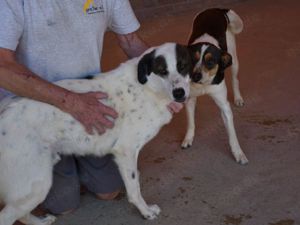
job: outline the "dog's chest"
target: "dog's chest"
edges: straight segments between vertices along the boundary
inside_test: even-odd
[[[211,93],[211,92],[213,89],[213,85],[205,85],[197,83],[191,83],[190,88],[190,95],[191,97],[195,97]]]

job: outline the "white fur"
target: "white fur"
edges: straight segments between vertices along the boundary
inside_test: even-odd
[[[170,75],[165,79],[157,79],[157,75],[151,74],[148,78],[148,82],[142,86],[137,79],[137,66],[139,58],[133,59],[121,65],[113,71],[103,74],[92,80],[66,80],[58,82],[58,85],[77,92],[102,91],[107,92],[109,96],[105,103],[115,108],[119,115],[114,127],[101,136],[87,134],[83,126],[69,115],[50,105],[24,98],[11,99],[0,106],[0,200],[6,205],[0,213],[0,225],[12,225],[17,219],[27,224],[40,225],[49,225],[56,219],[52,216],[48,216],[44,219],[40,219],[29,214],[35,207],[44,200],[52,184],[52,167],[59,160],[58,154],[92,155],[101,156],[109,153],[113,154],[125,184],[129,201],[134,204],[145,218],[150,219],[156,218],[160,212],[159,206],[155,205],[150,206],[146,204],[141,194],[138,175],[137,162],[139,152],[145,144],[155,136],[163,125],[168,123],[172,117],[171,113],[167,110],[167,105],[173,100],[171,96],[173,86],[172,81],[177,79],[176,84],[180,86],[189,92],[189,80],[181,78],[176,69],[175,44],[170,43],[157,47],[157,54],[165,56]]]
[[[239,15],[232,10],[228,10],[227,16],[229,20],[228,28],[226,32],[226,36],[228,52],[231,54],[232,58],[231,75],[232,73],[232,84],[234,97],[234,101],[236,106],[241,107],[244,105],[244,101],[241,95],[240,91],[238,77],[237,79],[239,67],[239,63],[237,55],[236,46],[235,35],[241,33],[243,29],[243,22]]]
[[[224,79],[220,84],[216,85],[207,84],[193,83],[191,85],[191,90],[190,97],[186,105],[187,116],[188,120],[188,126],[186,134],[184,139],[182,143],[182,147],[185,148],[192,146],[193,141],[195,133],[195,111],[196,101],[197,97],[206,94],[210,95],[221,110],[222,117],[228,134],[231,150],[237,162],[243,164],[247,164],[248,161],[239,144],[234,126],[233,117],[231,109],[230,104],[227,99],[227,89],[226,84]],[[234,36],[236,32],[241,32],[242,28],[242,21],[238,15],[231,10],[227,13],[231,24],[226,33],[228,51],[232,56],[232,76],[235,104],[241,107],[244,103],[239,90],[239,83],[237,78],[238,68],[238,61],[236,51],[235,37]],[[204,35],[198,38],[194,43],[203,42],[207,42],[212,44],[218,47],[217,40],[208,34],[204,34]]]
[[[201,42],[205,42],[210,43],[218,47],[219,49],[220,47],[218,41],[210,35],[206,33],[205,34],[196,39],[192,44],[195,44]]]

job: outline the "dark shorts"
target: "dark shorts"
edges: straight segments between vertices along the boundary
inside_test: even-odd
[[[54,170],[53,183],[46,199],[42,204],[43,208],[48,210],[52,213],[59,214],[78,207],[80,202],[80,186],[82,185],[87,188],[88,191],[95,193],[110,193],[118,190],[124,186],[119,172],[117,166],[113,160],[113,155],[108,155],[100,158],[91,156],[83,157],[65,156],[55,165]]]

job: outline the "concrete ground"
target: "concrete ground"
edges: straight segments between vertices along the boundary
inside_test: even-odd
[[[194,145],[188,150],[180,150],[180,143],[185,134],[186,120],[184,110],[174,118],[171,124],[162,129],[158,136],[144,148],[139,159],[139,166],[141,173],[141,187],[144,198],[149,203],[157,203],[163,211],[156,221],[143,220],[137,210],[123,198],[119,201],[105,202],[96,200],[91,194],[83,195],[80,209],[69,215],[59,217],[55,225],[90,225],[94,224],[113,225],[146,225],[151,224],[172,225],[300,225],[300,219],[300,99],[300,59],[300,0],[252,0],[223,6],[235,9],[245,21],[245,31],[238,36],[238,50],[241,67],[240,72],[240,80],[241,88],[246,104],[243,108],[233,107],[235,123],[240,143],[250,162],[248,166],[241,166],[235,163],[229,149],[228,141],[219,111],[214,103],[207,97],[199,97],[197,113],[197,129]],[[188,36],[193,16],[199,9],[176,16],[168,16],[158,19],[143,21],[141,35],[149,44],[155,45],[168,41],[185,42]],[[104,70],[113,68],[126,57],[118,48],[114,37],[109,33],[106,38],[103,64]],[[229,98],[232,103],[232,91],[229,87]]]

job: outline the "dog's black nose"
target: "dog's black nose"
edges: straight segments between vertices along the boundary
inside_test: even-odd
[[[202,73],[197,73],[199,72],[195,73],[192,75],[192,81],[195,82],[199,82],[202,78]]]
[[[173,95],[174,99],[178,102],[184,102],[185,100],[185,90],[182,88],[177,88],[173,90]]]

